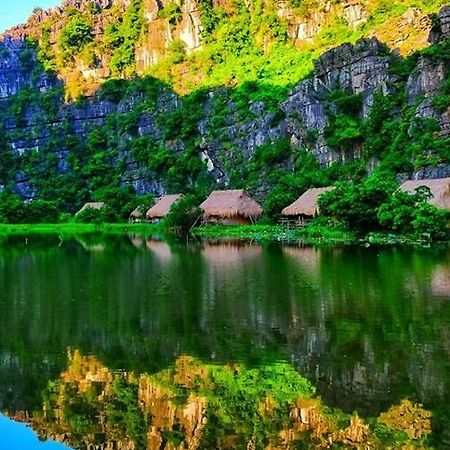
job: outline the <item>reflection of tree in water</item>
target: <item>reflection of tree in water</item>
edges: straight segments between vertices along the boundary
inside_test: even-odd
[[[354,408],[370,410],[383,408],[393,400],[393,396],[411,395],[432,405],[444,401],[449,388],[449,360],[443,356],[441,334],[448,326],[449,303],[431,299],[430,274],[438,270],[446,270],[443,262],[447,260],[444,252],[440,264],[433,260],[436,254],[426,253],[416,257],[414,252],[391,249],[383,249],[374,254],[366,250],[342,249],[337,258],[335,249],[320,251],[320,264],[318,258],[312,259],[318,269],[311,271],[311,250],[305,252],[300,248],[289,250],[289,256],[295,253],[296,265],[286,270],[293,275],[289,284],[303,294],[309,285],[313,293],[294,302],[297,307],[297,331],[291,345],[297,365],[317,383],[321,391],[329,401],[344,406],[342,397],[347,398],[349,411]],[[417,288],[413,294],[410,288],[411,283],[405,284],[405,278],[414,277]],[[307,279],[301,279],[307,270]]]
[[[257,368],[247,368],[241,365],[219,365],[203,364],[189,356],[181,356],[168,368],[153,375],[128,372],[112,372],[92,356],[83,357],[78,351],[69,352],[69,366],[57,380],[51,381],[44,392],[42,408],[32,413],[18,413],[15,417],[28,421],[42,438],[58,440],[78,449],[117,449],[126,450],[145,449],[154,450],[215,448],[224,449],[362,448],[384,449],[389,445],[426,449],[430,430],[430,412],[406,400],[370,422],[326,408],[314,393],[314,388],[287,363],[275,363]]]

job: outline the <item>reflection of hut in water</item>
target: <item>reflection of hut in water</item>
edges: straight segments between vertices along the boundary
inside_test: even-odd
[[[77,241],[85,250],[95,252],[102,252],[105,250],[106,246],[105,244],[94,239],[90,239],[82,237],[77,237],[76,239]]]
[[[229,242],[225,243],[217,243],[219,244],[209,243],[204,246],[202,253],[204,257],[211,265],[223,267],[224,266],[230,266],[235,267],[242,263],[249,261],[260,256],[262,252],[262,247],[258,245],[245,244],[233,242]]]
[[[283,253],[294,260],[304,268],[311,272],[316,272],[319,267],[321,258],[321,250],[311,247],[289,246],[283,246]]]
[[[413,180],[407,181],[400,186],[400,190],[407,193],[414,194],[418,188],[424,187],[429,189],[431,196],[427,202],[440,209],[450,210],[450,178],[443,178],[441,179]]]
[[[170,195],[166,195],[161,197],[152,208],[149,209],[146,214],[146,218],[153,223],[157,223],[167,216],[169,212],[172,205],[182,198],[183,194],[174,194]]]
[[[172,253],[170,247],[166,242],[153,239],[146,239],[146,247],[162,262],[169,262],[172,257]]]
[[[135,236],[130,236],[130,241],[133,246],[137,248],[141,248],[144,246],[144,242],[145,242],[143,238]]]
[[[313,188],[308,190],[304,193],[294,202],[282,210],[282,215],[285,221],[302,226],[306,225],[308,221],[320,214],[319,206],[318,205],[319,197],[324,193],[335,188],[333,187],[324,187],[320,188]]]
[[[218,223],[228,225],[250,224],[255,222],[263,213],[263,208],[243,190],[226,190],[224,191],[213,191],[205,201],[199,206],[203,211],[203,218],[206,223]]]
[[[89,209],[95,210],[99,210],[103,208],[105,205],[105,203],[103,202],[87,202],[89,203],[85,203],[83,206],[75,215],[76,216],[85,211]]]
[[[441,297],[445,297],[450,299],[450,267],[443,266],[439,266],[434,272],[432,276],[431,283],[431,291],[434,296]]]

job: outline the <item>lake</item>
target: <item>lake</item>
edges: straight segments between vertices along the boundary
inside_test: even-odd
[[[61,441],[72,448],[138,449],[215,448],[317,448],[328,440],[347,449],[367,439],[382,448],[397,439],[419,448],[450,447],[450,249],[446,247],[306,247],[274,244],[169,242],[140,236],[91,234],[61,239],[58,235],[10,236],[0,240],[0,411],[32,427],[41,440]],[[0,421],[0,449],[46,449],[36,441],[20,448],[12,445],[31,428],[8,426],[15,423],[3,417]],[[405,423],[410,414],[420,425]],[[68,448],[48,442],[48,448]]]

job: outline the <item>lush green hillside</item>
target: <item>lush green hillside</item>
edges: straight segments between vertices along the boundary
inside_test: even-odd
[[[24,34],[39,45],[39,57],[47,69],[55,70],[65,79],[68,98],[75,98],[83,92],[91,92],[99,82],[112,77],[129,77],[135,74],[150,74],[172,86],[177,92],[184,93],[203,87],[235,86],[248,81],[270,84],[284,91],[312,71],[314,60],[325,51],[346,42],[355,42],[362,37],[375,36],[392,48],[398,48],[404,56],[427,45],[428,32],[432,25],[433,17],[446,0],[401,0],[393,2],[385,0],[364,0],[354,3],[338,0],[327,2],[320,0],[289,0],[284,3],[273,0],[256,0],[248,3],[238,0],[199,0],[191,3],[182,1],[161,2],[159,6],[150,1],[133,0],[129,3],[117,0],[108,8],[99,7],[98,2],[85,0],[77,9],[68,1],[65,7],[42,17],[39,11],[31,18],[28,27],[21,28],[12,35]],[[145,61],[142,53],[151,52],[157,48],[151,61]],[[185,24],[189,17],[196,19],[191,23]]]

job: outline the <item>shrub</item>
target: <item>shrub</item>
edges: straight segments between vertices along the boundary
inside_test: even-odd
[[[358,231],[366,232],[375,230],[381,227],[377,217],[378,208],[384,203],[386,203],[395,190],[397,186],[394,180],[386,174],[382,173],[378,173],[371,176],[362,182],[358,182],[338,183],[334,190],[324,193],[319,200],[319,207],[323,214],[334,218],[344,222],[349,228]]]
[[[25,202],[18,196],[6,193],[2,193],[0,196],[0,222],[7,223],[21,224],[22,223],[28,224],[39,223],[55,223],[59,221],[59,215],[60,213],[56,202],[41,200],[36,200]]]
[[[105,202],[108,207],[102,208],[103,214],[105,221],[120,222],[128,221],[130,214],[136,206],[136,196],[131,186],[123,187],[117,187],[112,185],[110,186],[105,186],[97,190],[93,195],[94,200]]]
[[[83,211],[75,216],[75,222],[86,223],[98,224],[105,223],[113,223],[118,222],[118,218],[117,213],[109,206],[107,205],[100,209],[88,208]]]
[[[222,19],[224,18],[225,14],[220,8],[214,6],[212,0],[199,0],[198,4],[199,4],[201,20],[203,26],[202,29],[202,36],[206,42],[210,42],[212,40],[213,34]]]
[[[78,54],[83,48],[87,44],[93,40],[92,31],[92,25],[82,16],[80,15],[75,17],[61,30],[58,41],[59,49],[68,57]]]
[[[448,225],[450,218],[450,214],[446,211],[439,210],[427,202],[431,195],[429,189],[425,187],[420,187],[413,195],[405,192],[398,192],[381,205],[378,211],[377,216],[381,225],[392,231],[408,234],[412,234],[418,237],[426,237],[432,240],[441,240],[448,239],[450,232]]]
[[[121,74],[128,68],[134,69],[135,63],[135,48],[144,25],[142,10],[142,0],[132,0],[129,5],[125,13],[121,22],[117,21],[110,24],[105,30],[104,43],[106,47],[113,51],[109,66],[111,70],[114,74]]]
[[[198,199],[193,195],[187,195],[172,205],[165,221],[166,226],[171,230],[175,230],[183,235],[187,234],[192,227],[198,220],[201,216],[202,212],[198,207]]]
[[[78,222],[83,223],[96,223],[98,224],[103,223],[103,218],[101,210],[96,209],[92,208],[87,208],[75,216],[75,220]]]
[[[186,51],[186,47],[184,42],[180,39],[174,39],[169,45],[167,49],[169,53],[172,58],[172,62],[175,64],[179,64],[185,60]]]
[[[29,48],[25,48],[19,55],[19,61],[20,69],[25,72],[31,72],[33,68],[35,63],[34,58],[34,51]]]
[[[171,2],[167,4],[158,12],[158,17],[167,19],[171,25],[175,25],[181,20],[182,16],[181,8],[178,4],[174,2]]]
[[[329,125],[325,128],[324,133],[327,145],[332,148],[342,151],[348,150],[354,147],[355,143],[359,142],[362,138],[363,134],[363,130],[361,125],[361,121],[345,114],[339,114],[331,118]]]
[[[25,212],[26,215],[24,220],[28,223],[56,223],[59,221],[59,217],[60,213],[58,208],[56,202],[47,201],[43,200],[35,200],[27,204],[26,203]]]
[[[0,194],[0,215],[3,221],[10,223],[25,223],[27,217],[25,204],[18,196],[4,193]]]
[[[122,100],[125,95],[126,95],[128,83],[127,80],[121,79],[117,79],[113,78],[108,80],[102,84],[98,94],[100,99],[106,99],[117,103]]]
[[[327,98],[330,101],[334,103],[337,107],[340,113],[356,118],[360,115],[362,107],[362,95],[350,93],[339,90],[334,90],[336,91],[331,92]]]

